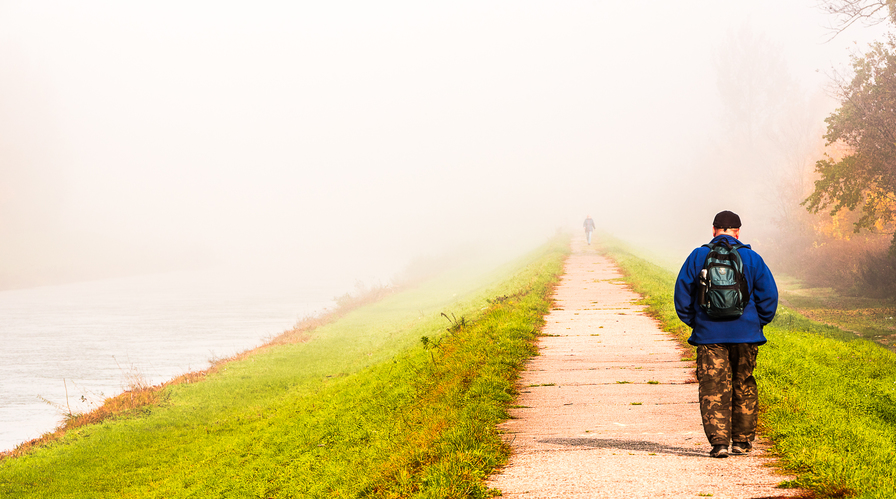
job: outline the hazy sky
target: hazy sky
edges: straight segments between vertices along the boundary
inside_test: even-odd
[[[623,236],[639,232],[699,245],[714,212],[731,207],[757,223],[765,216],[754,191],[733,192],[730,203],[699,203],[702,165],[734,156],[719,88],[719,62],[760,72],[788,73],[800,95],[818,95],[833,67],[846,68],[849,51],[860,49],[881,30],[856,28],[827,43],[826,18],[810,1],[723,2],[716,0],[616,2],[475,1],[441,2],[0,1],[0,229],[7,265],[59,274],[74,266],[100,270],[105,263],[125,269],[144,259],[175,263],[292,260],[345,269],[363,276],[394,271],[412,257],[471,241],[493,245],[533,243],[562,227],[577,229],[589,212],[602,226]],[[726,48],[745,33],[764,42],[785,70],[742,59]],[[819,123],[836,102],[822,97],[814,100],[812,122]],[[754,183],[774,184],[771,170],[738,173]]]

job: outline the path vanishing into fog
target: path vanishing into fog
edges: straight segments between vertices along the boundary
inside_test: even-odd
[[[513,450],[508,465],[489,479],[489,486],[500,489],[506,498],[758,498],[795,496],[799,492],[774,487],[787,478],[768,466],[770,458],[762,454],[767,445],[756,441],[752,455],[715,459],[707,457],[710,449],[702,430],[693,362],[681,361],[685,354],[670,335],[661,331],[656,322],[644,314],[644,307],[633,303],[640,297],[628,289],[615,265],[582,241],[573,242],[573,252],[565,264],[565,274],[555,292],[555,307],[546,317],[545,335],[539,339],[539,354],[530,361],[520,380],[521,394],[511,412],[513,418],[500,426]]]

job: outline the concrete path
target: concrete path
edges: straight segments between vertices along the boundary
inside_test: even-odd
[[[709,446],[702,430],[693,362],[681,361],[686,352],[634,303],[640,297],[626,287],[616,266],[582,241],[575,241],[561,282],[555,293],[555,308],[546,318],[545,336],[539,339],[540,356],[533,358],[521,376],[521,393],[511,419],[501,426],[513,452],[508,465],[490,478],[488,485],[501,490],[506,498],[757,498],[797,496],[799,491],[775,488],[786,478],[768,466],[769,458],[762,453],[767,446],[759,441],[750,455],[718,459],[708,458]]]

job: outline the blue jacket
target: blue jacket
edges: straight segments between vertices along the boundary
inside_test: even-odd
[[[763,327],[773,320],[777,309],[778,295],[776,284],[770,270],[760,256],[747,245],[738,250],[743,262],[743,270],[750,294],[750,300],[744,311],[743,315],[735,319],[719,320],[711,320],[696,303],[697,279],[710,248],[701,247],[692,251],[682,267],[675,284],[674,301],[677,314],[682,321],[693,329],[688,342],[693,345],[724,343],[744,343],[763,344],[767,341],[763,334]],[[730,245],[741,244],[737,239],[727,235],[721,235],[713,239],[712,244],[726,238]]]

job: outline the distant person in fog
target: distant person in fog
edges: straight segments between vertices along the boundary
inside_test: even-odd
[[[591,243],[592,233],[595,229],[595,225],[593,219],[588,214],[583,224],[586,236],[587,243],[590,245]]]

